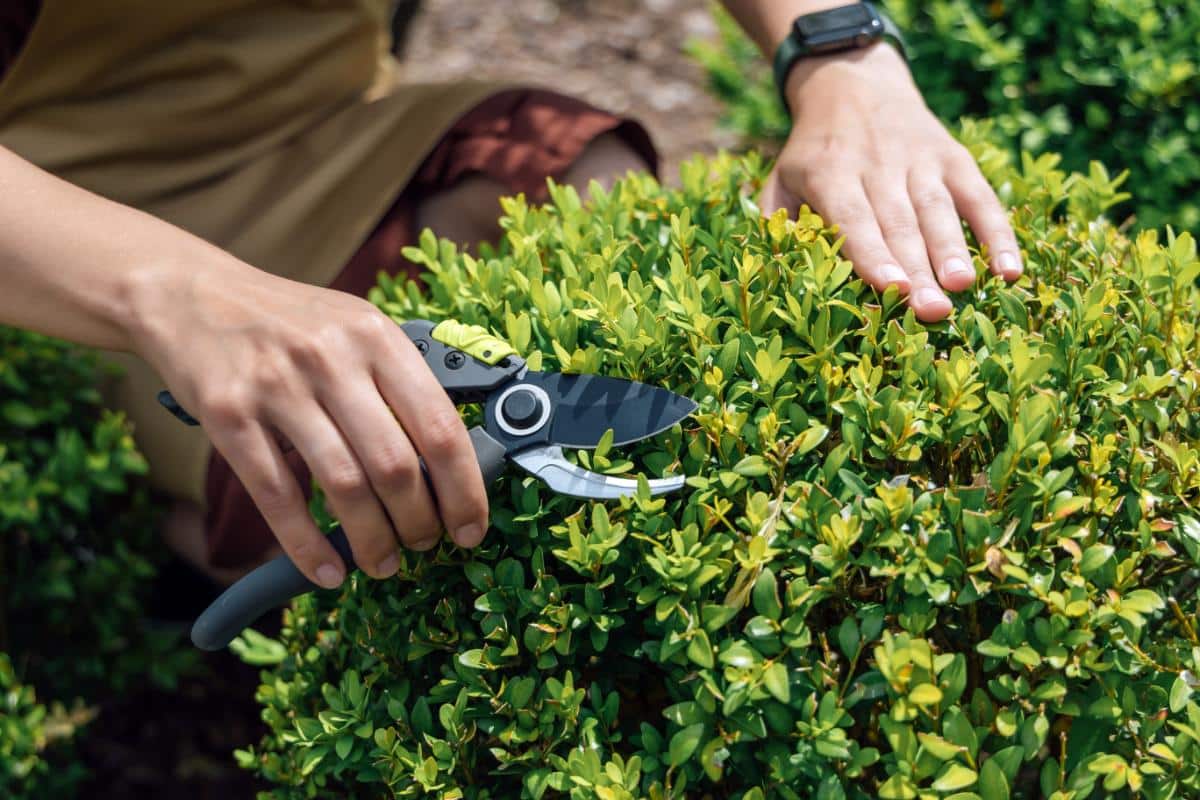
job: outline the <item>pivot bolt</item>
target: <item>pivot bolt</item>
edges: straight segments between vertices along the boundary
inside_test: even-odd
[[[542,411],[541,401],[533,392],[526,390],[517,390],[508,395],[503,401],[501,412],[505,421],[515,429],[524,429],[529,427],[541,417]]]
[[[461,351],[453,350],[446,354],[444,361],[445,366],[453,371],[461,368],[466,364],[466,357]]]

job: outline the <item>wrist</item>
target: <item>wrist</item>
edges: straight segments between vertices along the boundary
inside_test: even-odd
[[[902,96],[909,91],[919,94],[904,57],[888,41],[877,41],[864,48],[803,58],[796,62],[788,73],[783,91],[786,104],[794,119],[804,106],[817,103],[823,106],[837,101],[839,92],[848,91],[853,85],[866,83],[890,86]]]
[[[157,362],[188,333],[181,329],[181,320],[191,315],[204,300],[201,296],[206,289],[220,291],[224,287],[240,287],[255,270],[227,253],[203,241],[186,235],[181,241],[176,230],[170,230],[176,236],[156,237],[144,258],[124,272],[117,295],[119,322],[129,350],[160,370],[164,367]]]

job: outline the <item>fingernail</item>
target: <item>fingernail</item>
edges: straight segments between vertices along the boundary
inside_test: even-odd
[[[421,552],[431,550],[438,544],[439,539],[437,536],[432,538],[424,539],[413,542],[410,546],[410,549]]]
[[[483,529],[477,524],[472,523],[459,527],[454,534],[454,540],[459,546],[466,547],[473,547],[479,544],[483,538]]]
[[[974,279],[975,275],[973,270],[967,264],[963,259],[955,257],[946,261],[943,268],[943,273],[947,279],[966,277]]]
[[[330,589],[338,588],[343,580],[343,573],[340,568],[330,563],[326,563],[319,566],[316,571],[316,575],[318,583],[325,588]]]
[[[398,570],[399,564],[399,559],[398,554],[393,553],[379,562],[377,566],[377,571],[381,577],[390,577]]]
[[[1018,257],[1012,252],[1003,252],[998,255],[995,263],[1003,275],[1016,277],[1022,270]]]
[[[888,264],[882,267],[881,274],[886,285],[901,284],[907,280],[907,275],[898,265]]]
[[[936,304],[941,304],[943,295],[940,291],[930,288],[922,288],[914,294],[913,299],[916,305],[921,306],[928,306]]]

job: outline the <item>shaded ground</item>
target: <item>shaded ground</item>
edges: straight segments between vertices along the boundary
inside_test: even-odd
[[[250,774],[235,766],[232,751],[258,741],[265,731],[253,696],[258,683],[259,668],[247,666],[226,651],[204,654],[198,674],[182,680],[174,692],[148,686],[101,703],[99,715],[80,739],[83,759],[93,774],[79,796],[89,798],[208,800],[250,800],[261,787]],[[177,561],[163,568],[155,586],[156,624],[176,626],[184,633],[193,618],[216,596],[217,588]]]
[[[637,117],[647,126],[661,152],[664,181],[673,182],[680,160],[698,151],[710,152],[735,141],[716,129],[717,106],[704,89],[703,75],[680,50],[687,39],[713,32],[706,6],[693,0],[512,0],[500,4],[483,0],[426,0],[424,9],[411,23],[406,54],[406,77],[412,80],[507,79],[543,85],[581,98],[615,112]],[[252,798],[259,785],[233,763],[232,750],[256,742],[264,732],[254,695],[258,672],[224,652],[206,656],[204,673],[183,682],[176,692],[147,689],[102,704],[102,713],[83,740],[84,759],[95,775],[80,796],[94,798],[203,800]],[[159,581],[159,612],[183,625],[213,597],[212,590],[176,564]]]

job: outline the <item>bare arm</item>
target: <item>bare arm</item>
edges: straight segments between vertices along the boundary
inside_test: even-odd
[[[367,301],[344,293],[302,284],[262,272],[176,227],[63,182],[0,147],[0,321],[93,346],[136,353],[153,365],[185,407],[201,420],[215,447],[224,454],[298,568],[318,584],[334,587],[345,577],[340,559],[316,529],[275,437],[282,436],[295,446],[322,485],[351,542],[356,562],[371,576],[386,577],[398,569],[396,537],[415,550],[435,546],[444,525],[459,545],[474,546],[482,539],[487,521],[487,497],[469,439],[455,408],[404,333]],[[435,504],[419,468],[418,452],[424,459],[441,505]]]
[[[933,321],[947,317],[953,307],[945,293],[970,288],[976,280],[959,217],[968,223],[988,253],[992,272],[1011,281],[1022,272],[1019,248],[1004,209],[972,159],[929,111],[899,52],[882,42],[860,49],[803,59],[790,71],[784,93],[795,121],[761,199],[764,212],[808,204],[846,235],[845,250],[860,277],[880,290],[896,284],[920,320]],[[797,16],[847,4],[852,0],[723,0],[726,7],[770,59]]]
[[[141,212],[108,201],[48,175],[6,149],[0,150],[0,322],[92,346],[124,351],[136,351],[130,332],[135,314],[132,296],[139,279],[171,262],[182,263],[200,256],[206,260],[221,260],[207,244]]]

